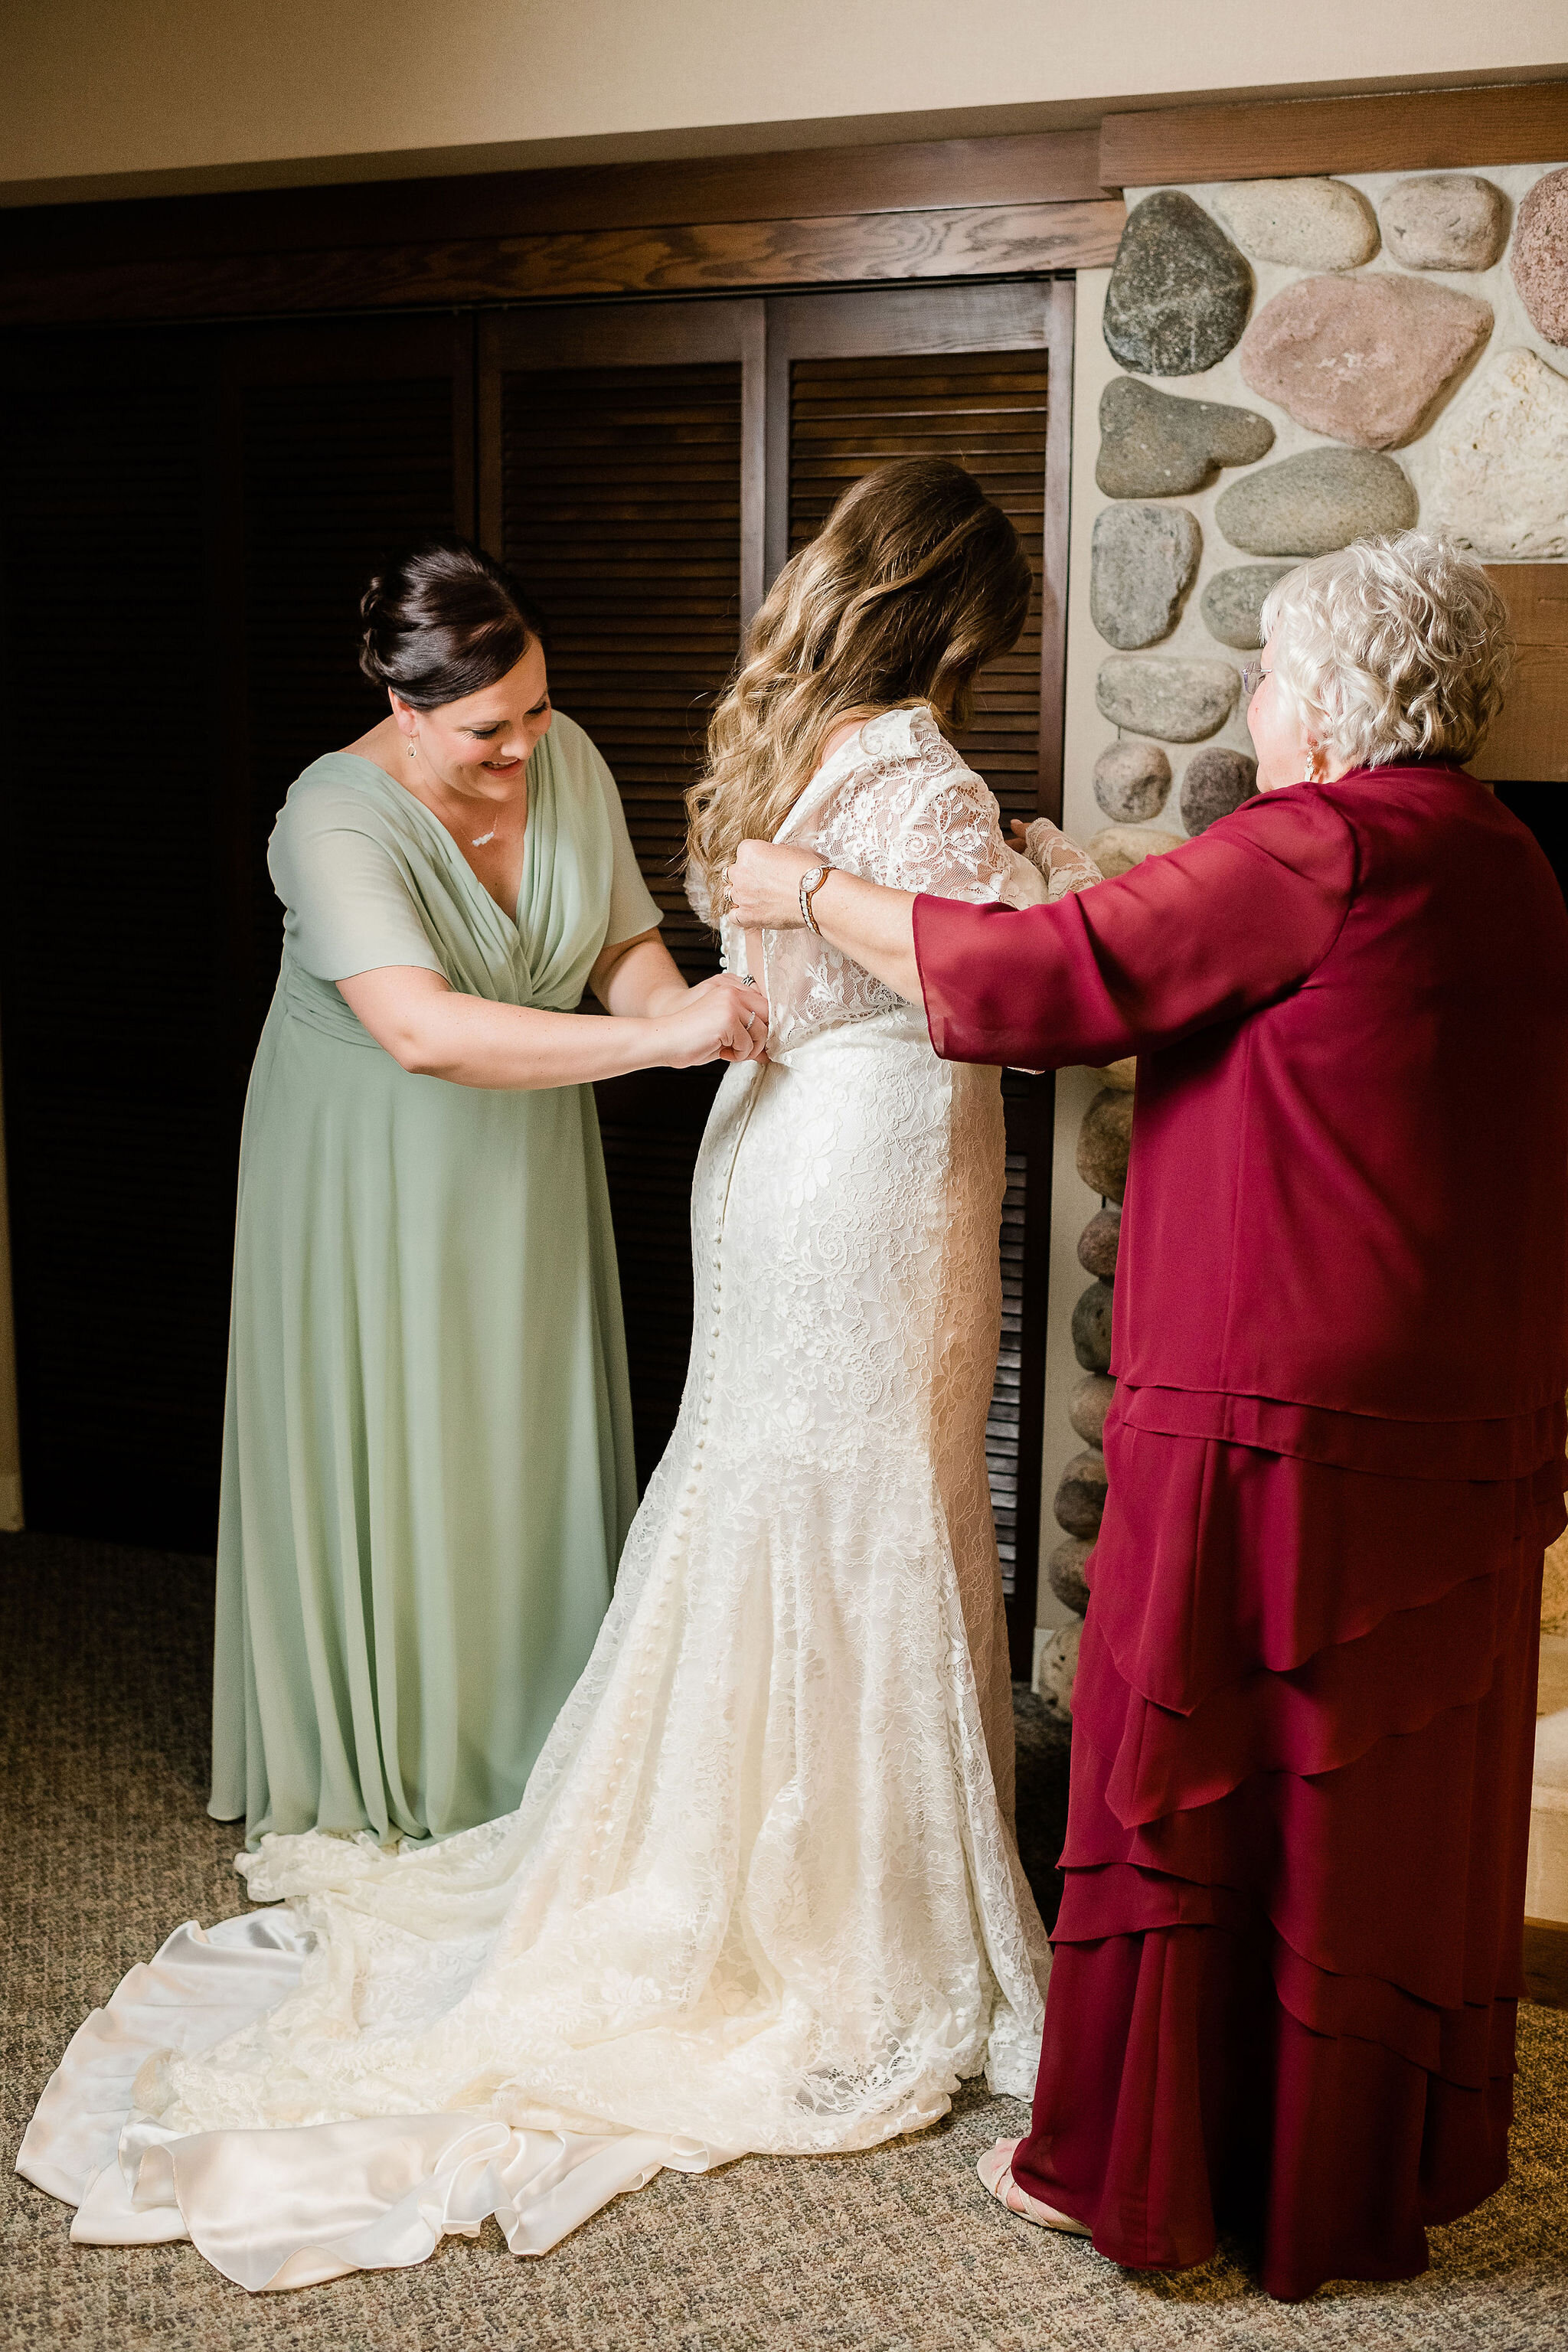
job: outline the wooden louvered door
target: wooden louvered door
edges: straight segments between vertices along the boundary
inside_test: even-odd
[[[1,976],[26,1499],[32,1523],[193,1546],[212,1539],[239,1101],[276,972],[280,921],[264,861],[274,814],[301,766],[362,730],[380,704],[355,669],[358,593],[380,561],[435,532],[479,530],[528,578],[553,618],[553,690],[606,752],[673,951],[693,978],[711,968],[712,943],[683,898],[681,796],[700,761],[706,719],[765,579],[860,470],[904,449],[948,448],[970,464],[1018,520],[1044,583],[1026,644],[986,681],[967,751],[1012,814],[1055,807],[1070,289],[1036,285],[678,303],[49,340],[12,355],[0,438],[7,688],[13,718],[6,913]],[[718,1074],[652,1072],[598,1090],[626,1299],[641,1474],[646,1477],[672,1425],[689,1345],[689,1173]],[[1049,1090],[1008,1078],[1010,1191],[1003,1244],[1009,1318],[991,1425],[992,1471],[1021,1663],[1033,1612]]]
[[[837,497],[855,479],[891,457],[947,454],[966,467],[1015,522],[1034,569],[1037,588],[1023,639],[982,677],[973,725],[960,741],[966,759],[993,788],[1005,820],[1060,814],[1063,626],[1069,438],[1072,286],[1040,282],[991,288],[787,299],[768,306],[767,550],[768,575],[816,533]],[[987,1455],[1016,1675],[1030,1674],[1037,1580],[1053,1096],[1051,1079],[1005,1073],[1008,1185],[1001,1227],[1004,1326],[987,1431]]]
[[[198,337],[119,335],[44,341],[9,351],[0,405],[0,558],[4,577],[5,840],[0,982],[24,1491],[30,1525],[196,1547],[208,1541],[221,1414],[234,1186],[225,1106],[223,826],[213,788],[221,661],[211,527],[216,476],[210,346]]]
[[[480,364],[481,515],[485,541],[518,571],[539,598],[552,629],[551,683],[555,702],[587,730],[615,772],[643,873],[664,917],[662,937],[692,980],[717,968],[712,937],[689,908],[684,892],[684,792],[699,770],[708,713],[732,665],[743,620],[759,597],[762,573],[761,417],[763,305],[747,301],[514,313],[484,321]],[[626,1321],[639,1481],[646,1481],[672,1429],[688,1362],[691,1316],[689,1196],[696,1155],[719,1071],[639,1073],[596,1088]]]

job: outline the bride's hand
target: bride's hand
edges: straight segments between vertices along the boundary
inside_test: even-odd
[[[1037,819],[1028,823],[1015,819],[1011,823],[1012,847],[1037,867],[1047,879],[1053,899],[1087,888],[1105,878],[1094,860],[1048,819]]]
[[[791,845],[748,840],[742,843],[727,876],[732,910],[744,930],[801,929],[799,893],[801,878],[823,863],[819,856]]]

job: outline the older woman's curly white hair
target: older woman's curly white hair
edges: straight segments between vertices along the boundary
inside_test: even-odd
[[[1477,560],[1440,539],[1415,530],[1361,541],[1302,565],[1279,583],[1263,604],[1261,620],[1276,686],[1300,719],[1306,736],[1353,768],[1372,768],[1407,759],[1442,759],[1460,766],[1478,751],[1501,702],[1511,655],[1506,608]]]

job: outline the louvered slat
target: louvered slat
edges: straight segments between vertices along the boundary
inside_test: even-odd
[[[1018,646],[991,667],[980,682],[973,723],[959,741],[965,759],[991,784],[1005,821],[1037,814],[1039,745],[1041,593],[1047,380],[1039,352],[795,360],[791,377],[789,542],[792,553],[816,535],[837,499],[849,484],[890,457],[945,454],[965,467],[1014,523],[1036,576],[1028,617]],[[1036,1126],[1016,1083],[1007,1081],[1007,1183],[1000,1232],[1004,1323],[987,1426],[987,1464],[1005,1588],[1011,1596],[1016,1586],[1021,1480],[1032,1457],[1020,1412],[1026,1307],[1025,1238]]]
[[[678,1410],[689,1357],[693,1308],[690,1231],[692,1175],[700,1131],[661,1132],[643,1123],[617,1120],[612,1113],[602,1118],[601,1131],[612,1204],[631,1381],[637,1478],[640,1493],[666,1447]]]
[[[969,354],[797,360],[793,370],[791,404],[790,551],[817,534],[834,501],[851,482],[892,457],[918,454],[951,456],[972,472],[1015,524],[1035,574],[1036,587],[1024,633],[1016,647],[986,673],[962,750],[995,793],[1005,819],[1036,814],[1038,761],[1042,546],[1047,391],[1047,373],[1038,351]]]
[[[685,791],[700,771],[709,715],[733,664],[740,626],[742,381],[740,365],[723,362],[518,371],[502,376],[502,537],[505,554],[543,605],[552,631],[551,681],[554,701],[586,729],[615,773],[643,875],[663,914],[663,940],[689,980],[716,969],[715,943],[685,898]],[[626,1326],[639,1482],[646,1482],[674,1426],[689,1350],[691,1320],[689,1204],[693,1164],[717,1074],[691,1071],[598,1089]]]
[[[502,378],[502,509],[505,555],[541,600],[552,626],[552,691],[559,706],[586,728],[616,774],[643,873],[664,916],[663,939],[689,979],[717,968],[713,940],[686,902],[682,793],[700,770],[708,716],[733,663],[739,630],[740,562],[741,367],[721,362],[519,371]]]

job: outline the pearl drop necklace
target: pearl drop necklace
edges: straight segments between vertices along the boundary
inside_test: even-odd
[[[471,846],[486,846],[496,838],[500,831],[500,812],[499,808],[489,831],[478,836],[468,836]],[[418,745],[416,740],[410,741],[407,747],[407,756],[412,760],[417,758]],[[444,784],[441,789],[445,792]]]

